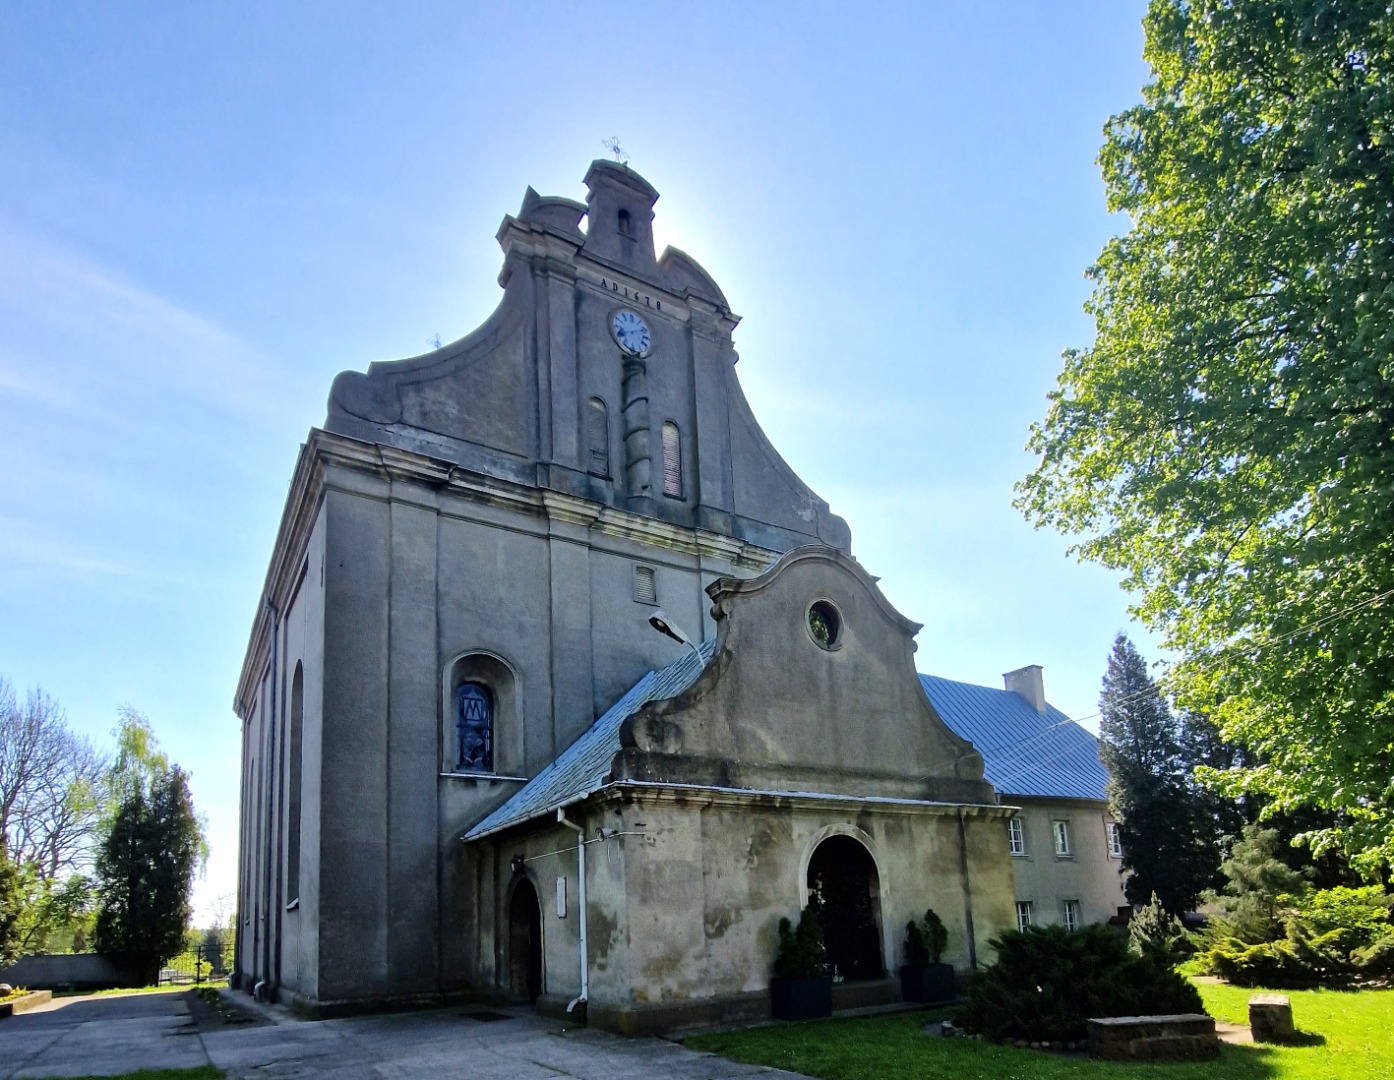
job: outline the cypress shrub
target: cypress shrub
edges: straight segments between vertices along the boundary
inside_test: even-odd
[[[1070,1041],[1086,1038],[1088,1019],[1114,1016],[1204,1013],[1203,1005],[1195,987],[1169,967],[1150,958],[1132,954],[1125,934],[1100,923],[1069,932],[1059,925],[1004,932],[990,941],[998,956],[995,962],[972,980],[960,1022],[967,1030],[995,1040]]]

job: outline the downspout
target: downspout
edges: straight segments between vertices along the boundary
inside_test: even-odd
[[[586,1004],[588,1000],[588,986],[589,982],[588,963],[586,872],[586,861],[584,828],[568,819],[564,808],[557,808],[557,823],[575,831],[577,835],[579,934],[579,962],[580,994],[568,1003],[565,1011],[570,1014],[578,1004]]]
[[[959,845],[959,858],[960,880],[963,899],[970,969],[977,970],[977,960],[969,866],[966,845],[966,828],[963,810],[960,806],[957,813],[957,826]]]

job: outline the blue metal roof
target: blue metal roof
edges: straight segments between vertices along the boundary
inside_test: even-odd
[[[554,811],[600,789],[609,774],[614,755],[621,749],[619,733],[622,722],[650,701],[675,697],[694,683],[716,648],[714,639],[700,644],[701,666],[693,652],[687,651],[681,659],[659,670],[649,672],[599,718],[563,753],[496,810],[466,832],[461,839],[470,840]]]
[[[1106,800],[1105,787],[1108,776],[1098,757],[1098,741],[1094,736],[1055,707],[1047,705],[1045,713],[1038,713],[1025,698],[1014,692],[955,681],[922,674],[920,680],[937,713],[956,734],[971,741],[984,759],[985,777],[1003,796],[1050,797]]]

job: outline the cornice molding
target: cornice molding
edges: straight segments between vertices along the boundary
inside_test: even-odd
[[[364,490],[334,479],[333,470],[345,470],[384,482],[383,499],[393,499],[392,484],[419,485],[435,492],[437,508],[443,495],[536,518],[540,523],[555,522],[584,528],[589,534],[642,543],[688,556],[725,561],[742,570],[762,571],[781,553],[732,537],[658,520],[565,493],[488,476],[433,457],[382,444],[370,443],[314,428],[300,452],[248,644],[234,702],[234,711],[245,721],[269,645],[273,621],[272,609],[282,611],[304,557],[310,534],[327,490],[338,490],[361,496]]]

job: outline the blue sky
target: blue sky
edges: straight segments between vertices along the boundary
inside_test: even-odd
[[[1122,222],[1107,215],[1095,160],[1105,119],[1136,101],[1143,82],[1141,3],[672,4],[272,3],[8,3],[0,7],[0,676],[58,697],[75,727],[104,742],[124,702],[147,713],[170,756],[192,771],[196,804],[208,815],[213,853],[199,904],[235,888],[239,727],[230,706],[298,444],[323,417],[331,377],[469,333],[498,302],[498,224],[527,188],[582,199],[582,175],[614,134],[658,191],[656,238],[686,250],[712,273],[743,320],[736,333],[740,377],[758,418],[786,459],[852,526],[854,551],[905,615],[921,622],[920,670],[996,686],[1003,670],[1040,662],[1051,701],[1076,717],[1093,715],[1111,638],[1125,628],[1148,650],[1112,574],[1071,560],[1061,537],[1035,531],[1011,508],[1012,484],[1031,467],[1022,447],[1068,348],[1090,342],[1083,271]]]

